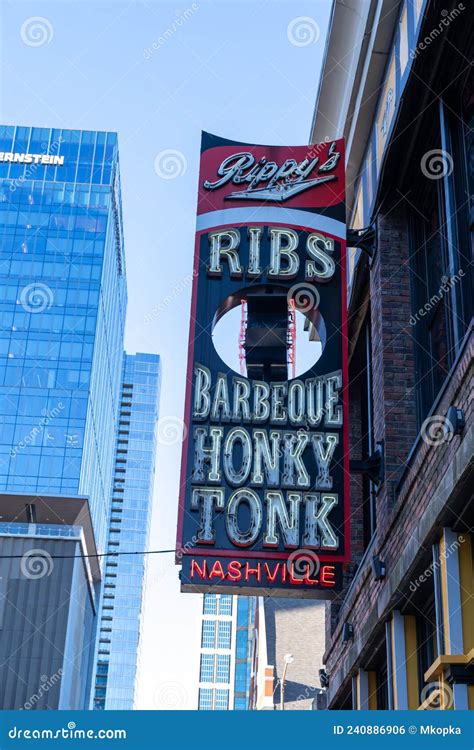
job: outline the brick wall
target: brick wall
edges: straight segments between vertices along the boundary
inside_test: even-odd
[[[465,409],[467,423],[464,435],[434,446],[419,439],[407,467],[408,455],[417,436],[415,412],[415,377],[413,329],[409,322],[411,309],[409,280],[407,223],[403,208],[399,207],[378,218],[378,250],[370,274],[374,424],[375,441],[385,441],[385,480],[377,496],[377,532],[369,555],[376,553],[387,563],[388,576],[384,581],[376,582],[371,574],[370,559],[364,560],[345,602],[336,601],[327,606],[330,613],[326,644],[326,669],[330,675],[329,701],[333,700],[338,691],[350,678],[350,672],[357,666],[362,666],[376,635],[380,632],[396,593],[391,573],[399,563],[412,537],[418,533],[421,518],[429,521],[430,501],[449,471],[461,454],[465,457],[472,436],[473,384],[473,336],[457,364],[435,412],[443,417],[452,403]],[[356,561],[360,561],[360,520],[356,507],[360,500],[360,487],[351,477],[351,506],[354,517],[351,532]],[[341,638],[341,627],[346,620],[354,624],[355,640],[343,645]],[[351,458],[359,458],[358,443],[360,436],[356,425],[350,425]],[[357,406],[352,405],[351,416],[357,421]],[[413,550],[421,551],[418,541]]]
[[[279,598],[266,598],[264,604],[268,665],[274,666],[275,689],[274,698],[275,707],[279,708],[280,700],[280,688],[277,681],[282,678],[285,663],[284,658],[286,654],[292,654],[293,662],[288,666],[285,683],[285,709],[309,709],[319,689],[319,670],[322,666],[322,657],[324,646],[324,630],[325,608],[324,602],[312,600],[303,600]]]
[[[351,557],[353,561],[347,568],[343,575],[343,590],[334,600],[326,605],[326,644],[328,644],[337,625],[339,610],[344,600],[345,594],[364,552],[363,507],[363,483],[361,474],[351,473],[350,480],[350,489],[351,507],[350,511],[351,521]],[[350,458],[355,459],[362,459],[361,428],[361,383],[359,379],[351,381],[349,396],[349,430]]]
[[[374,442],[383,440],[385,449],[385,485],[378,498],[377,510],[381,518],[386,518],[394,499],[394,493],[407,452],[407,447],[411,445],[416,435],[415,378],[413,331],[410,325],[411,304],[409,274],[409,249],[408,224],[403,207],[399,206],[385,215],[379,216],[377,227],[378,250],[372,268],[370,278],[374,418]]]

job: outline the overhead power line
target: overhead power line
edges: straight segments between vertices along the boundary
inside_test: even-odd
[[[94,558],[113,557],[129,555],[145,555],[160,554],[175,553],[179,551],[175,549],[159,550],[133,551],[129,551],[109,552],[93,554],[69,555],[57,555],[51,554],[45,549],[33,549],[31,550],[27,550],[23,555],[4,555],[0,553],[0,559],[21,559],[30,553],[37,553],[33,556],[41,557],[44,552],[44,556],[48,556],[52,559],[73,559]]]

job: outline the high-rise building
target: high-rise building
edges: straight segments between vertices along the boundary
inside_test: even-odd
[[[233,684],[234,689],[233,710],[248,710],[250,706],[250,694],[253,674],[252,673],[257,643],[256,638],[256,617],[258,601],[258,597],[245,597],[234,597],[236,611],[235,634],[235,645],[234,654],[235,664]]]
[[[7,126],[0,129],[0,423],[0,705],[1,709],[34,708],[81,709],[89,705],[95,634],[102,572],[96,553],[104,551],[109,517],[122,366],[126,291],[117,136],[112,133]]]
[[[133,710],[138,662],[144,579],[147,557],[134,554],[137,550],[147,550],[151,515],[156,445],[156,428],[158,416],[160,385],[160,360],[157,355],[138,353],[124,358],[119,424],[116,445],[115,468],[110,515],[107,551],[109,555],[105,567],[104,585],[101,604],[93,705],[95,709]]]
[[[207,594],[203,596],[198,710],[245,710],[249,708],[251,681],[251,669],[254,662],[255,636],[255,620],[257,604],[257,597],[240,597],[227,595]]]

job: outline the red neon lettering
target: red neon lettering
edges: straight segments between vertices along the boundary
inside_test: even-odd
[[[305,585],[319,585],[319,581],[316,577],[312,578],[311,577],[311,566],[309,562],[308,561],[307,566],[306,575],[304,581]]]
[[[307,585],[313,585],[317,586],[319,584],[319,580],[316,578],[310,578],[308,572],[308,576],[304,579],[304,583]]]
[[[248,580],[250,575],[254,575],[255,573],[258,582],[260,582],[261,572],[260,567],[261,569],[261,567],[260,563],[257,563],[257,568],[253,568],[255,569],[249,567],[248,561],[245,565],[245,578],[246,582]]]
[[[203,564],[202,570],[199,566],[196,560],[193,558],[191,562],[191,566],[190,575],[193,579],[195,571],[199,577],[203,579],[207,577],[207,561],[204,559]]]
[[[321,585],[329,587],[333,587],[335,584],[335,567],[332,565],[326,565],[321,567]]]
[[[267,577],[269,582],[271,583],[275,582],[277,576],[279,571],[280,565],[280,563],[276,563],[274,567],[274,571],[272,576],[270,572],[269,565],[266,563],[264,563],[264,566]]]
[[[243,564],[239,561],[232,560],[228,565],[228,570],[227,577],[233,581],[237,581],[241,580],[242,576],[241,569],[242,565]]]
[[[214,577],[218,577],[222,579],[226,577],[225,576],[221,562],[217,559],[214,563],[212,568],[209,574],[209,579],[212,579]]]
[[[293,563],[289,572],[289,582],[293,584],[316,585],[320,584],[317,578],[311,578],[310,575],[311,572],[310,567],[310,563],[306,563],[306,570],[304,575],[298,574],[295,579],[294,572],[294,567]]]
[[[290,567],[289,574],[289,583],[296,585],[301,585],[304,583],[304,579],[300,576],[296,578],[294,578],[294,567],[293,562]]]

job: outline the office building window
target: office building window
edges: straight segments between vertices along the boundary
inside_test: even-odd
[[[376,672],[376,692],[377,708],[381,710],[388,710],[388,678],[387,663],[386,660],[380,664],[379,668]]]
[[[204,648],[214,648],[215,646],[216,626],[216,622],[212,620],[204,620],[202,628],[202,639],[201,646]]]
[[[421,695],[425,686],[424,676],[429,667],[431,667],[435,659],[438,655],[437,644],[437,628],[434,598],[434,590],[428,596],[422,608],[417,611],[416,620],[417,647],[418,667],[418,676],[420,691],[420,703],[421,701]],[[426,690],[424,694],[426,697]]]
[[[225,689],[216,689],[215,694],[215,710],[228,710],[229,696],[229,691]]]
[[[231,621],[219,621],[218,640],[218,648],[225,649],[230,649],[231,645]]]
[[[203,605],[203,613],[211,615],[217,615],[217,596],[214,594],[208,594],[204,596]]]
[[[364,322],[361,327],[350,363],[350,400],[353,411],[353,440],[357,458],[366,459],[374,452],[376,447],[374,438],[373,421],[372,372],[372,357],[370,311],[369,306]],[[358,475],[357,481],[361,491],[364,548],[368,547],[376,529],[376,487],[365,473]]]
[[[213,706],[213,690],[209,688],[199,688],[199,702],[198,704],[199,710],[212,710]]]
[[[235,677],[234,686],[235,692],[246,692],[247,688],[247,662],[237,662],[235,669]]]
[[[450,155],[443,178],[435,179],[422,173],[412,188],[410,200],[411,210],[410,245],[411,268],[412,310],[411,323],[416,344],[417,417],[419,427],[428,414],[447,376],[469,324],[473,312],[472,281],[472,268],[469,262],[472,216],[472,204],[469,197],[469,176],[473,156],[465,151],[472,148],[472,141],[466,140],[464,129],[472,115],[472,104],[465,107],[465,123],[451,117],[449,106],[440,100],[430,109],[427,127],[423,129],[418,148],[420,159],[429,148]]]
[[[228,595],[220,595],[219,612],[220,615],[232,615],[232,596]]]
[[[236,659],[246,659],[247,655],[248,635],[247,629],[237,630],[236,637]]]
[[[368,660],[366,664],[367,671],[375,673],[375,678],[374,693],[370,692],[368,698],[371,703],[375,702],[378,710],[387,710],[389,706],[388,672],[387,663],[387,647],[384,635],[374,646],[373,653]]]
[[[230,655],[218,654],[217,661],[216,682],[229,682],[230,678]]]
[[[234,702],[234,710],[247,710],[247,699],[244,697],[235,697]]]
[[[454,355],[454,346],[449,298],[442,290],[444,280],[449,278],[449,262],[447,250],[446,223],[440,185],[435,180],[427,180],[419,199],[419,212],[413,218],[412,240],[413,244],[412,260],[413,266],[412,286],[414,291],[414,325],[417,342],[416,352],[417,356],[418,410],[419,424],[425,418],[447,374]]]
[[[214,682],[214,666],[215,658],[213,654],[201,654],[200,673],[200,682]]]
[[[237,627],[248,627],[249,610],[250,597],[239,597],[237,605]]]

